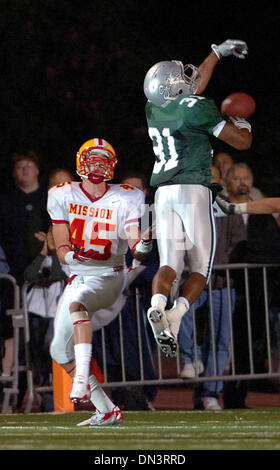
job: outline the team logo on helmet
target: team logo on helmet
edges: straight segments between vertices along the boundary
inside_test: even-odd
[[[77,173],[81,178],[85,178],[94,183],[97,184],[103,181],[107,181],[113,179],[117,160],[115,151],[111,144],[105,140],[100,138],[94,138],[87,141],[82,145],[77,153],[76,160]]]

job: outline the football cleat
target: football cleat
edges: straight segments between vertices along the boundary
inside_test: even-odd
[[[168,322],[169,330],[173,336],[173,337],[177,339],[179,332],[182,318],[185,312],[181,311],[183,310],[177,306],[175,306],[171,308],[173,309],[167,310],[165,311],[167,322]]]
[[[223,409],[220,405],[217,399],[213,397],[205,397],[202,402],[203,402],[203,404],[204,410],[215,411],[222,411]]]
[[[116,425],[120,424],[123,420],[123,415],[119,407],[116,406],[111,412],[106,413],[102,413],[98,411],[97,411],[88,419],[81,422],[76,425],[78,426],[97,426]]]
[[[178,348],[178,345],[176,340],[168,328],[168,324],[164,312],[151,306],[147,313],[148,320],[150,324],[156,341],[161,350],[166,356],[171,357],[176,357]]]
[[[79,403],[86,402],[89,400],[90,396],[90,387],[88,383],[82,378],[84,377],[76,376],[78,377],[74,377],[73,382],[72,389],[70,395],[70,400],[74,403]]]

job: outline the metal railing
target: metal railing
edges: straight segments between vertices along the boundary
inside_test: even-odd
[[[280,372],[273,371],[272,351],[271,342],[271,330],[269,308],[268,290],[267,269],[279,269],[280,265],[274,264],[246,264],[238,263],[234,264],[215,265],[213,268],[213,274],[217,271],[225,271],[226,285],[228,296],[230,339],[230,358],[231,372],[224,375],[217,375],[217,368],[216,345],[214,334],[214,324],[211,281],[209,285],[210,311],[210,332],[212,339],[211,343],[214,362],[214,374],[210,377],[200,376],[196,375],[194,378],[188,379],[188,383],[201,382],[258,379],[280,377]],[[264,302],[263,306],[265,319],[265,331],[267,362],[268,363],[267,372],[263,373],[259,373],[254,370],[251,318],[249,276],[249,271],[255,269],[262,269],[263,282]],[[244,310],[248,332],[249,371],[243,374],[236,373],[234,346],[233,311],[231,299],[231,292],[232,284],[231,271],[243,270],[244,276]],[[169,359],[165,359],[157,345],[155,347],[154,359],[156,365],[157,379],[151,380],[144,379],[143,362],[143,358],[139,351],[140,373],[139,379],[126,381],[123,359],[121,364],[122,374],[122,379],[118,381],[109,381],[107,375],[105,341],[103,341],[103,361],[102,368],[104,372],[104,382],[101,386],[108,387],[112,387],[144,385],[164,385],[181,384],[184,382],[180,375],[182,365],[179,354],[173,361],[172,367]],[[191,309],[193,317],[194,339],[194,361],[197,362],[197,353],[198,347],[194,305]],[[139,305],[139,291],[136,291],[136,305]],[[138,334],[141,335],[140,326],[140,322],[137,321]],[[168,377],[165,376],[166,364],[168,364]],[[125,347],[121,338],[121,346],[122,352]],[[139,312],[138,306],[137,316],[146,312]],[[121,325],[121,313],[119,319]]]
[[[13,361],[12,372],[10,376],[0,376],[0,382],[3,386],[3,396],[2,413],[7,413],[11,411],[11,405],[15,405],[16,398],[19,393],[18,383],[19,379],[19,371],[23,368],[19,364],[19,352],[20,330],[22,327],[26,332],[25,317],[23,310],[20,305],[20,289],[14,277],[8,274],[0,274],[0,281],[8,281],[13,290],[13,303],[12,308],[7,310],[6,314],[12,317],[13,333]]]
[[[227,264],[227,265],[214,265],[212,276],[218,271],[224,271],[226,280],[226,286],[228,294],[230,341],[230,359],[231,371],[223,375],[217,375],[216,345],[215,341],[212,294],[212,286],[209,282],[210,316],[210,329],[212,349],[214,361],[214,374],[210,377],[196,375],[193,379],[188,379],[188,383],[214,381],[245,380],[280,377],[280,372],[274,371],[273,366],[268,286],[267,269],[279,269],[280,265],[270,264]],[[121,373],[121,380],[114,381],[109,379],[108,372],[105,334],[105,328],[101,329],[102,356],[100,366],[104,378],[103,387],[115,387],[156,385],[154,386],[182,384],[184,380],[179,376],[182,366],[179,354],[176,359],[167,359],[162,354],[156,343],[152,344],[153,350],[153,358],[156,374],[156,379],[145,379],[142,345],[143,323],[140,318],[143,314],[146,321],[146,313],[141,309],[139,300],[141,294],[137,288],[135,293],[136,321],[138,344],[134,346],[138,348],[139,368],[139,373],[135,380],[127,380],[125,362],[125,342],[123,336],[124,328],[121,311],[118,317],[119,326],[120,354],[121,359],[119,366]],[[27,398],[25,412],[30,412],[35,398],[37,394],[46,391],[50,391],[53,387],[35,387],[34,383],[30,355],[30,336],[26,296],[27,284],[22,287],[21,292],[15,280],[12,276],[0,274],[0,278],[8,280],[12,283],[14,290],[14,307],[6,312],[12,316],[14,331],[14,362],[10,388],[4,387],[4,399],[2,407],[2,413],[11,412],[10,402],[12,396],[14,400],[18,393],[18,378],[19,370],[25,370],[27,377]],[[262,285],[264,302],[263,306],[264,316],[267,364],[267,373],[256,373],[254,369],[254,359],[252,339],[252,324],[250,302],[250,294],[249,271],[254,269],[261,269],[263,281]],[[245,373],[236,373],[236,364],[234,346],[233,310],[231,301],[232,273],[237,270],[242,270],[244,275],[244,308],[248,333],[249,370]],[[19,329],[23,327],[25,347],[26,363],[21,369],[18,362],[19,340]],[[192,305],[194,336],[194,360],[197,361],[197,345],[196,314]]]

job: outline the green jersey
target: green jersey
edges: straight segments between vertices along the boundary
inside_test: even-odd
[[[189,95],[184,97],[178,97],[164,108],[155,106],[149,101],[146,105],[146,115],[149,135],[152,140],[154,153],[156,158],[150,183],[154,187],[172,184],[200,184],[210,187],[212,156],[212,149],[210,139],[210,135],[218,136],[225,124],[225,120],[212,99],[194,95]]]

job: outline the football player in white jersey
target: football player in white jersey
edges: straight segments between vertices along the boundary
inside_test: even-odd
[[[60,300],[55,322],[55,332],[51,347],[51,356],[57,362],[74,378],[70,399],[75,403],[91,400],[96,408],[96,413],[80,425],[95,425],[118,424],[123,418],[120,409],[114,405],[99,384],[94,374],[90,370],[92,355],[92,332],[112,320],[110,316],[100,321],[100,311],[105,309],[109,312],[112,305],[116,303],[125,286],[124,257],[129,246],[137,261],[143,261],[151,249],[151,240],[141,240],[140,221],[144,205],[144,193],[135,187],[107,183],[113,178],[117,159],[113,147],[102,138],[93,138],[83,144],[77,154],[77,174],[82,178],[81,182],[67,182],[50,189],[48,199],[48,211],[52,220],[54,236],[58,257],[61,262],[70,265],[71,278]]]

